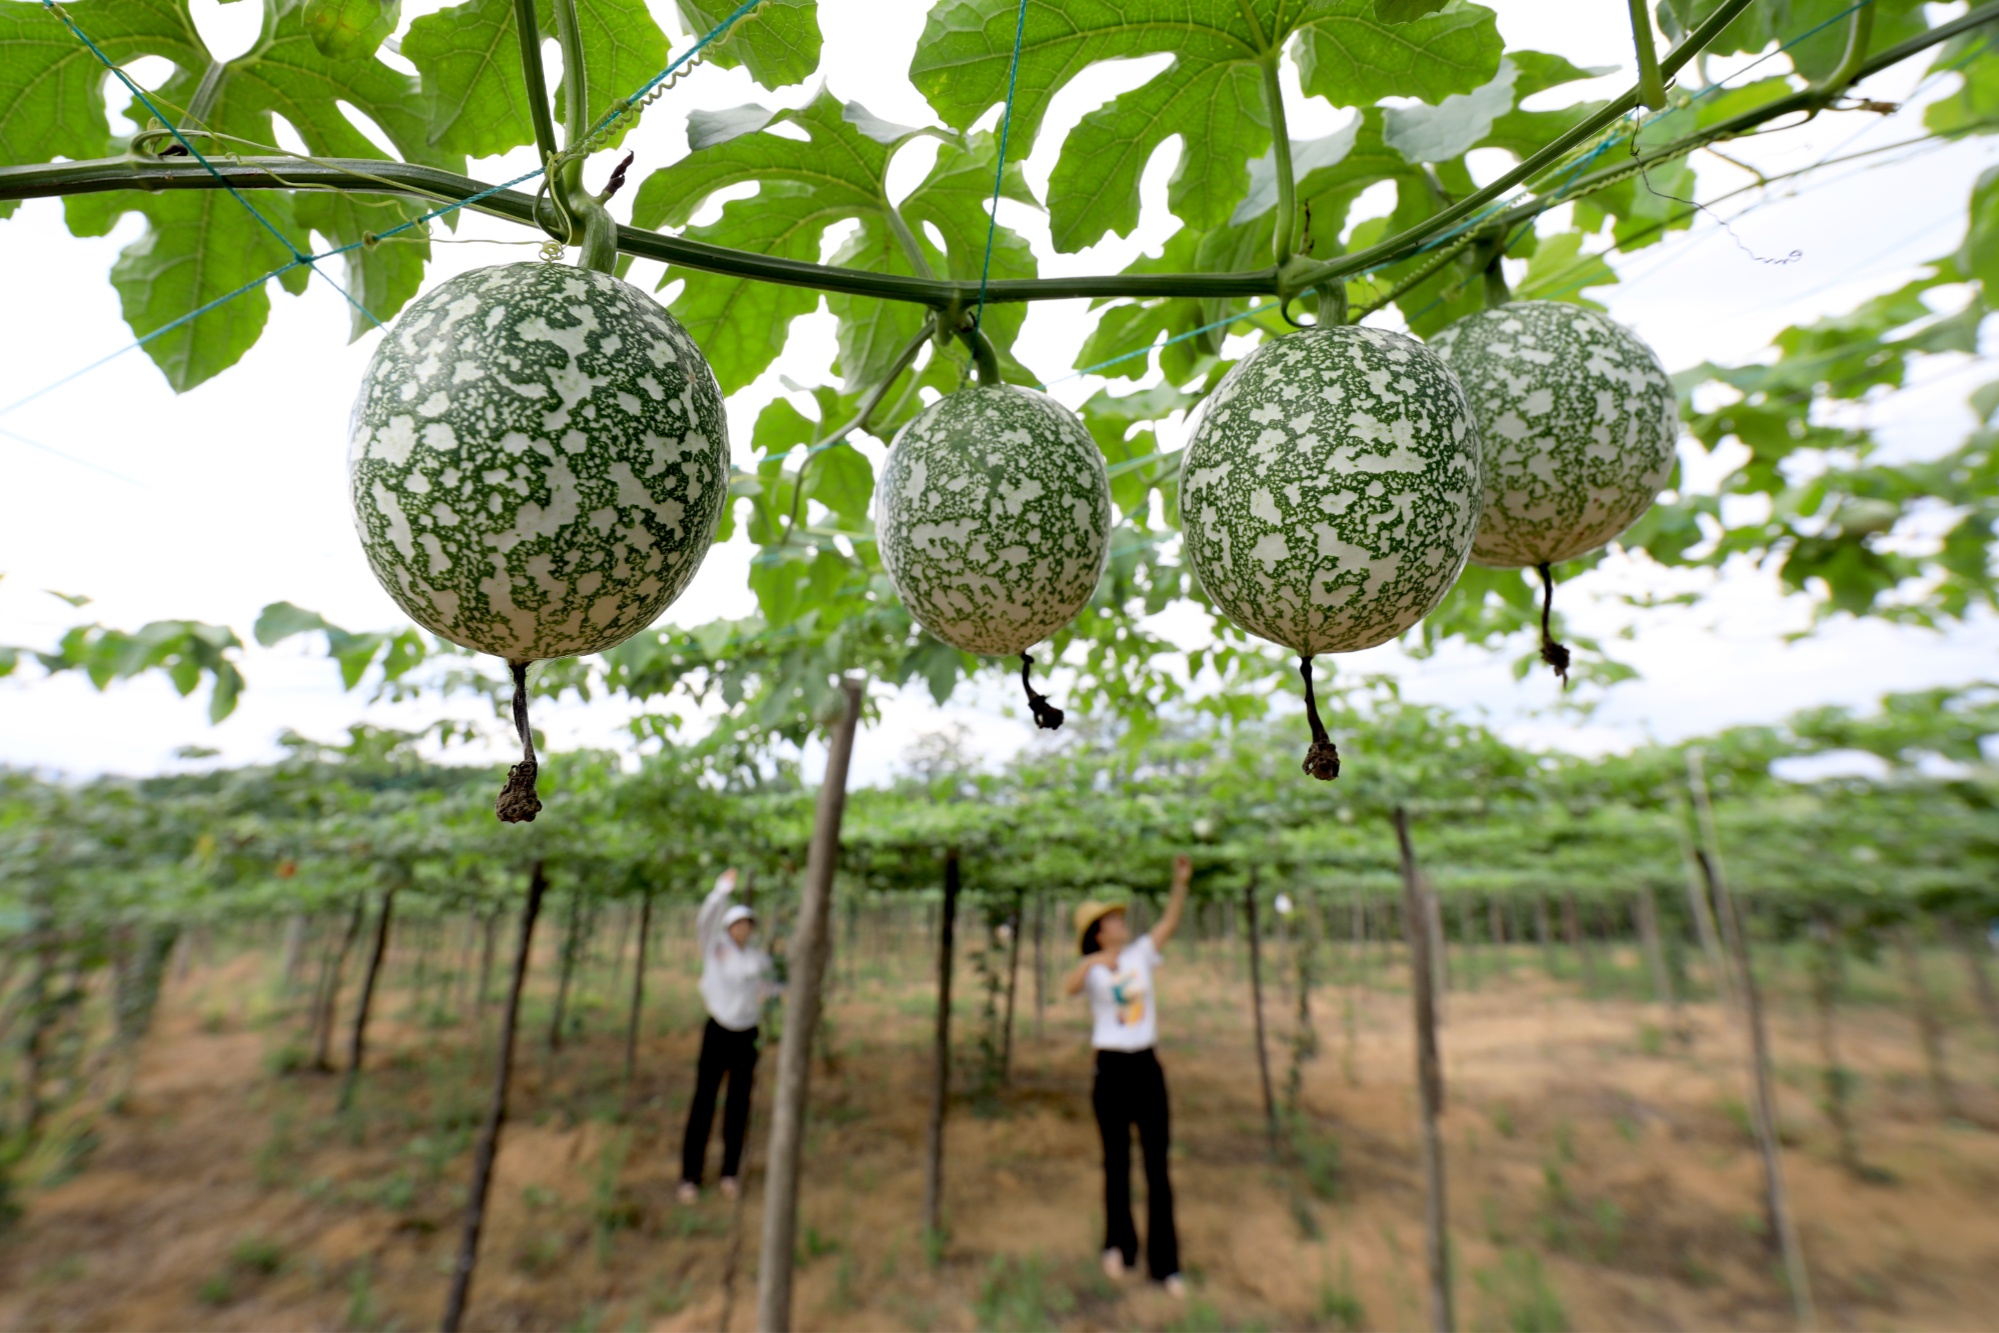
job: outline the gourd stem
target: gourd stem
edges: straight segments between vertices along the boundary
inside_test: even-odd
[[[509,662],[513,683],[512,714],[516,730],[522,745],[522,760],[510,768],[506,782],[495,803],[496,814],[501,821],[510,823],[531,822],[542,808],[536,788],[538,767],[528,713],[526,670],[528,662]]]
[[[1662,110],[1666,104],[1665,90],[1657,58],[1651,20],[1646,0],[1628,0],[1639,75],[1637,100],[1639,105],[1652,110]]]
[[[971,352],[978,382],[984,387],[998,387],[1004,383],[994,346],[982,331],[973,325],[959,329],[959,335],[966,343]]]
[[[1033,659],[1028,652],[1022,651],[1020,655],[1022,684],[1038,728],[1052,730],[1059,729],[1066,718],[1063,710],[1049,701],[1046,696],[1036,691],[1031,684],[1030,675]]]
[[[1507,303],[1512,299],[1510,289],[1506,281],[1503,264],[1505,247],[1504,235],[1482,246],[1480,256],[1483,262],[1484,300],[1487,309],[1494,309]]]
[[[1317,326],[1324,328],[1337,327],[1351,322],[1349,300],[1344,279],[1319,284],[1315,289],[1317,297]]]
[[[1302,765],[1303,772],[1322,781],[1330,781],[1339,777],[1340,765],[1338,752],[1319,715],[1314,689],[1312,659],[1310,655],[1299,656],[1299,667],[1303,683],[1307,716],[1313,738]]]
[[[1543,562],[1536,566],[1543,585],[1541,617],[1541,641],[1540,652],[1542,660],[1553,669],[1566,690],[1571,656],[1569,649],[1553,637],[1551,629],[1551,617],[1554,582],[1549,562]]]

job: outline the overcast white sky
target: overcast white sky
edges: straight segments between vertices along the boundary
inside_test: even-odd
[[[92,617],[125,629],[155,618],[195,618],[248,629],[262,605],[288,599],[357,630],[405,623],[368,572],[349,523],[344,428],[373,337],[348,346],[342,297],[317,282],[300,298],[276,291],[265,336],[236,368],[177,398],[143,354],[130,351],[0,420],[0,643],[47,647],[64,628]],[[1846,621],[1787,645],[1809,612],[1756,570],[1670,577],[1615,561],[1565,590],[1562,607],[1581,630],[1608,638],[1644,678],[1617,688],[1587,722],[1554,710],[1556,683],[1542,672],[1516,683],[1510,658],[1460,649],[1417,663],[1392,646],[1339,659],[1340,670],[1396,672],[1410,695],[1487,713],[1516,740],[1593,752],[1779,716],[1811,703],[1868,703],[1885,691],[1991,677],[1999,633],[1988,616],[1938,635]],[[1739,245],[1708,220],[1617,263],[1624,284],[1592,293],[1657,348],[1669,368],[1754,356],[1784,325],[1839,311],[1894,285],[1962,237],[1967,191],[1999,151],[1980,140],[1897,165],[1837,167],[1771,191],[1771,201],[1734,224]],[[358,718],[412,727],[438,714],[434,707],[364,708],[313,644],[244,653],[249,688],[233,718],[209,728],[203,691],[184,701],[156,678],[95,693],[76,677],[47,679],[33,666],[0,683],[0,762],[71,773],[167,771],[182,744],[216,747],[226,762],[267,758],[284,728],[331,740]],[[106,275],[119,250],[141,233],[136,215],[102,240],[69,237],[57,201],[35,201],[0,226],[0,268],[13,318],[0,323],[0,409],[131,341]],[[906,77],[926,0],[821,0],[825,76],[834,91],[895,122],[935,123]],[[1017,711],[1017,685],[993,681],[938,710],[920,686],[890,702],[857,751],[857,780],[886,776],[918,734],[957,722],[993,757],[1045,741]],[[1556,51],[1585,66],[1631,64],[1624,4],[1492,0],[1509,45]],[[1923,457],[1953,448],[1972,423],[1963,399],[1992,372],[1963,358],[1871,415],[1896,453]],[[631,140],[640,175],[682,156],[687,109],[803,103],[811,86],[770,95],[740,72],[701,68],[654,108]],[[1729,151],[1773,171],[1919,134],[1914,111],[1895,117],[1839,113]],[[1137,233],[1076,256],[1053,255],[1038,215],[1009,201],[1001,218],[1036,239],[1046,274],[1115,271],[1175,229],[1163,201],[1176,150],[1169,144],[1145,174],[1146,217]],[[1065,134],[1088,110],[1148,77],[1164,57],[1095,68],[1059,95],[1026,169],[1041,192]],[[739,462],[748,462],[748,428],[785,373],[804,383],[822,379],[833,355],[832,320],[823,313],[801,320],[781,361],[730,405]],[[750,550],[741,537],[715,552],[668,620],[688,624],[754,610],[743,580]],[[1044,377],[1064,375],[1089,327],[1080,302],[1033,306],[1020,351]],[[467,213],[456,244],[439,246],[431,280],[465,268],[532,258],[522,231]],[[556,745],[622,744],[628,704],[540,706],[536,717]],[[257,6],[192,0],[204,36],[225,57],[251,43]],[[1713,594],[1696,607],[1632,612],[1613,594],[1698,587]],[[1293,135],[1326,134],[1347,114],[1300,97],[1291,80]],[[1915,86],[1925,59],[1870,83],[1868,95],[1899,100]],[[1547,93],[1529,105],[1555,104],[1624,86],[1626,74]],[[913,187],[934,153],[920,142],[899,159],[892,186]],[[1703,196],[1741,185],[1748,177],[1702,155]],[[528,168],[529,153],[474,163],[473,175],[499,181]],[[1078,405],[1101,381],[1070,378],[1053,392]],[[96,599],[81,613],[47,595],[48,588]],[[404,19],[442,7],[434,0],[405,0]],[[1389,200],[1370,195],[1355,217],[1388,211]],[[649,287],[659,268],[645,264],[632,277]],[[1756,262],[1757,256],[1802,255],[1790,265]],[[1506,163],[1473,163],[1488,178]]]

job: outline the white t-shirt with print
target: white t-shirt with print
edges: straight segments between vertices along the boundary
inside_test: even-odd
[[[1091,1005],[1093,1019],[1092,1048],[1130,1053],[1153,1048],[1157,1039],[1157,1018],[1152,976],[1162,958],[1149,933],[1126,945],[1118,954],[1115,969],[1100,963],[1092,965],[1085,978],[1085,989]]]

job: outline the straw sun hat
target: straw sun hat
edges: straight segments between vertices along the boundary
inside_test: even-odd
[[[1081,948],[1084,937],[1092,926],[1111,913],[1125,911],[1126,903],[1116,901],[1102,901],[1090,900],[1077,906],[1074,917],[1077,946]]]

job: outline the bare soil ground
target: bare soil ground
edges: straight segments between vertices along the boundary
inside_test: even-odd
[[[840,962],[823,1060],[815,1063],[794,1310],[802,1328],[1413,1328],[1427,1326],[1408,997],[1390,960],[1374,954],[1366,988],[1348,986],[1344,945],[1323,949],[1314,1005],[1319,1052],[1303,1066],[1281,1157],[1268,1153],[1240,943],[1178,943],[1159,981],[1182,1245],[1193,1290],[1184,1304],[1134,1279],[1114,1285],[1095,1268],[1103,1218],[1083,1014],[1054,998],[1038,1024],[1030,967],[1023,966],[1011,1080],[982,1086],[980,973],[964,960],[946,1177],[947,1239],[928,1248],[919,1226],[932,996],[919,932],[892,954],[873,946]],[[275,985],[275,955],[249,952],[198,965],[171,985],[124,1101],[73,1126],[69,1164],[0,1241],[0,1327],[11,1329],[431,1328],[441,1312],[489,1060],[492,1022],[440,1016],[437,979],[419,1012],[408,955],[394,962],[354,1113],[335,1113],[336,1079],[296,1071],[301,1024]],[[1491,1329],[1790,1328],[1792,1307],[1766,1236],[1738,1032],[1714,1004],[1687,1005],[1680,1021],[1635,997],[1636,957],[1596,996],[1520,948],[1458,961],[1444,1031],[1452,1247],[1460,1325]],[[563,1049],[548,1049],[551,937],[544,934],[470,1320],[477,1329],[744,1329],[753,1326],[768,1044],[744,1204],[674,1202],[678,1146],[698,1038],[699,1002],[673,937],[652,980],[635,1090],[623,1089],[623,995],[604,964],[582,980]],[[1770,980],[1787,1169],[1824,1323],[1837,1329],[1999,1328],[1999,1052],[1963,997],[1954,998],[1949,1051],[1959,1115],[1940,1117],[1912,1025],[1883,975],[1857,974],[1841,1031],[1868,1173],[1858,1179],[1836,1162],[1800,971],[1778,968]],[[1282,945],[1270,960],[1271,1064],[1283,1096],[1298,1001]]]

